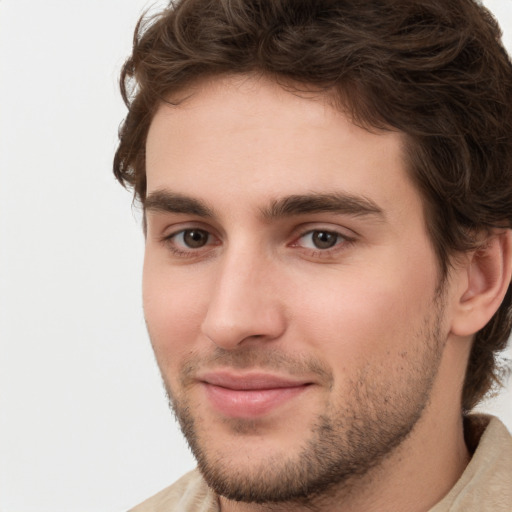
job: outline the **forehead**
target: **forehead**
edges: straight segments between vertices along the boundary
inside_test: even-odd
[[[404,192],[402,200],[419,202],[419,195],[415,193],[405,168],[402,134],[390,131],[372,132],[355,125],[344,113],[333,107],[332,97],[309,91],[291,91],[266,78],[250,76],[228,76],[200,82],[179,97],[170,99],[176,104],[162,103],[155,115],[147,138],[146,159],[148,192],[169,188],[176,192],[196,195],[214,200],[216,190],[221,189],[224,196],[230,193],[246,197],[250,203],[266,200],[270,196],[301,194],[305,192],[328,193],[333,190],[370,197],[386,209],[400,192]]]

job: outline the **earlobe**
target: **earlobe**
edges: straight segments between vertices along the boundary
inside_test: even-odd
[[[462,290],[459,294],[452,321],[451,333],[460,336],[468,336],[474,334],[487,324],[499,307],[506,293],[511,281],[512,265],[512,230],[496,230],[489,234],[482,246],[468,255],[468,260],[459,271],[464,274]]]

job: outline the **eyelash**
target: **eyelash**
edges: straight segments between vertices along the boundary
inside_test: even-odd
[[[329,256],[343,250],[347,245],[351,245],[356,239],[334,230],[318,228],[316,229],[309,229],[300,233],[288,247],[296,247],[310,253],[308,254],[317,258]],[[161,242],[171,251],[174,256],[186,258],[204,255],[205,251],[211,250],[212,246],[216,246],[221,243],[209,243],[212,238],[216,237],[206,229],[190,227],[182,229],[162,237]],[[336,236],[335,244],[331,247],[326,248],[300,247],[299,241],[309,235],[313,235],[319,233]],[[208,237],[207,242],[202,247],[183,249],[184,244],[180,247],[176,245],[176,238],[185,236],[187,232],[195,232],[203,233]]]
[[[296,247],[301,248],[306,251],[310,251],[313,256],[318,257],[326,257],[332,255],[341,251],[354,242],[354,238],[333,230],[318,228],[316,229],[310,229],[302,233],[297,237],[295,242],[292,242],[291,247]],[[298,242],[308,236],[314,236],[314,234],[322,234],[331,236],[334,235],[336,239],[331,247],[322,248],[318,247],[301,247]]]
[[[212,234],[205,229],[192,227],[180,230],[163,237],[162,241],[165,245],[175,256],[182,257],[191,257],[198,256],[201,250],[204,252],[205,247],[208,247],[212,244],[206,244],[196,249],[192,248],[187,249],[178,247],[175,242],[176,238],[180,236],[184,236],[188,232],[199,232],[203,233],[210,239],[214,237]]]

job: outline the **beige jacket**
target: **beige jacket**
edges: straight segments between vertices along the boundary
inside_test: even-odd
[[[469,464],[459,480],[443,499],[428,512],[512,512],[512,437],[504,425],[496,418],[475,415],[469,417],[466,426],[466,437],[470,450],[476,448]],[[199,472],[195,470],[187,474],[175,483],[131,510],[131,512],[220,512],[216,495],[207,486]]]

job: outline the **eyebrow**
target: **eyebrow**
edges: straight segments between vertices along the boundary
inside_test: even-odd
[[[382,209],[373,201],[366,197],[340,192],[334,193],[312,193],[300,195],[292,195],[272,201],[268,208],[261,209],[262,217],[266,220],[274,220],[279,218],[296,216],[304,214],[325,213],[335,213],[359,217],[372,216],[385,220],[385,215]],[[205,218],[215,218],[215,212],[203,201],[178,193],[167,190],[157,190],[148,194],[144,204],[145,212],[151,211],[194,215]]]
[[[194,215],[207,218],[214,217],[213,210],[203,202],[194,198],[177,193],[165,190],[157,190],[148,194],[144,202],[144,211],[163,212]]]
[[[366,197],[340,192],[336,193],[314,193],[303,195],[292,195],[272,202],[269,208],[262,211],[264,218],[270,220],[277,218],[284,217],[295,216],[303,214],[320,213],[333,213],[342,214],[359,217],[368,216],[374,216],[383,220],[385,217],[383,210],[373,201]]]

